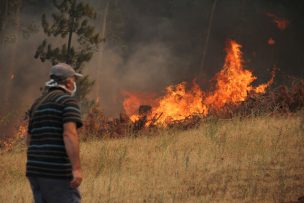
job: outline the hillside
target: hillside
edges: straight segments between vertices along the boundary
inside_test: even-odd
[[[89,140],[81,144],[82,165],[85,179],[81,187],[83,202],[286,202],[297,199],[304,195],[304,140],[303,111],[291,116],[254,118],[244,119],[235,118],[231,120],[214,120],[204,121],[199,128],[186,131],[182,131],[175,129],[147,132],[140,135],[119,139]],[[25,156],[25,148],[18,148],[11,152],[1,152],[0,157],[1,161],[0,170],[0,178],[3,185],[0,189],[0,202],[31,202],[31,190],[24,176]]]

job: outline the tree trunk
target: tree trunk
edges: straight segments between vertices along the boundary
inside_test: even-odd
[[[210,34],[212,27],[214,15],[215,10],[217,2],[217,0],[214,0],[212,6],[209,17],[209,20],[207,33],[204,47],[203,52],[202,58],[200,71],[199,75],[200,77],[203,73],[205,64],[205,60],[208,47],[209,43]]]
[[[70,13],[70,28],[69,32],[68,41],[67,53],[66,62],[67,64],[71,64],[72,62],[70,56],[71,49],[72,37],[74,30],[74,14],[75,10],[76,0],[74,0],[72,4],[72,7]]]
[[[104,11],[101,28],[101,37],[103,40],[102,44],[101,44],[99,52],[100,52],[100,54],[98,58],[98,64],[99,66],[97,68],[97,76],[98,80],[96,82],[96,102],[98,105],[100,101],[101,89],[101,84],[100,80],[101,76],[101,72],[102,62],[103,54],[105,45],[106,37],[107,31],[106,33],[107,26],[107,22],[109,10],[110,1],[112,0],[109,0],[106,5],[104,9]]]

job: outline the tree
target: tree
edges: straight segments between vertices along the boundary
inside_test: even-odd
[[[98,33],[95,33],[94,27],[90,25],[90,22],[96,18],[96,14],[92,7],[88,4],[85,4],[76,0],[63,0],[59,4],[57,0],[53,0],[53,4],[58,11],[57,13],[53,13],[52,16],[53,22],[49,23],[44,13],[42,16],[42,26],[45,33],[49,38],[57,38],[59,37],[67,42],[60,46],[62,47],[54,47],[45,39],[38,47],[34,57],[39,59],[43,62],[48,61],[54,64],[61,62],[65,62],[73,66],[77,72],[82,72],[84,67],[84,63],[89,61],[97,50],[99,44],[102,40]],[[77,96],[83,103],[86,97],[94,83],[95,82],[89,79],[88,75],[87,75],[78,81],[78,87]],[[72,38],[75,34],[76,39]]]
[[[0,0],[0,44],[4,44],[8,42],[15,42],[17,37],[17,34],[20,28],[20,13],[22,5],[22,0]]]

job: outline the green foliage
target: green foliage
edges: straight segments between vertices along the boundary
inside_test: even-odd
[[[59,2],[55,0],[53,0],[53,4],[58,12],[52,14],[52,22],[50,22],[45,14],[42,15],[42,26],[45,33],[49,38],[60,38],[68,41],[59,47],[54,47],[46,38],[38,47],[34,57],[39,59],[43,62],[48,61],[54,64],[61,62],[65,62],[68,63],[74,67],[77,72],[82,72],[84,63],[89,61],[97,50],[99,44],[102,40],[97,32],[96,34],[94,27],[90,25],[90,21],[94,20],[96,16],[94,9],[89,4],[85,4],[76,0],[64,0]],[[86,76],[78,81],[78,89],[77,96],[83,101],[94,83]],[[76,39],[72,38],[76,35]]]

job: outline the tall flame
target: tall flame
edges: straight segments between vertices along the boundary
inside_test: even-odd
[[[208,114],[209,109],[219,110],[227,104],[237,104],[247,99],[249,92],[254,92],[259,94],[264,93],[267,87],[272,84],[274,77],[274,71],[271,80],[264,84],[254,87],[250,84],[257,79],[251,71],[244,69],[243,64],[243,59],[240,45],[235,41],[231,40],[227,43],[225,63],[222,70],[215,76],[216,84],[215,89],[207,94],[203,92],[195,81],[193,82],[192,87],[187,89],[186,81],[176,85],[167,86],[166,93],[164,96],[157,99],[153,99],[145,94],[125,92],[124,94],[126,98],[123,104],[127,114],[128,114],[133,122],[141,118],[137,113],[138,107],[142,104],[148,104],[152,106],[152,110],[147,117],[148,122],[145,124],[148,125],[153,124],[161,126],[166,126],[174,121],[178,121],[197,114],[203,116],[209,115]]]
[[[241,45],[235,41],[231,40],[228,43],[226,50],[227,56],[226,54],[225,62],[223,68],[216,76],[216,82],[217,80],[215,91],[209,94],[205,101],[206,105],[214,108],[219,109],[225,105],[231,103],[235,104],[246,100],[249,92],[253,91],[257,93],[264,93],[266,88],[271,84],[272,84],[274,75],[270,81],[265,84],[262,84],[257,87],[254,87],[250,84],[257,79],[252,72],[243,68],[243,62],[241,49]]]
[[[222,107],[228,103],[237,103],[245,100],[249,91],[253,88],[249,85],[256,79],[250,71],[243,69],[242,54],[240,50],[241,46],[236,42],[231,40],[228,44],[226,51],[227,53],[224,66],[222,70],[215,76],[217,81],[215,91],[208,96],[205,101],[208,106],[214,107],[218,109]]]

